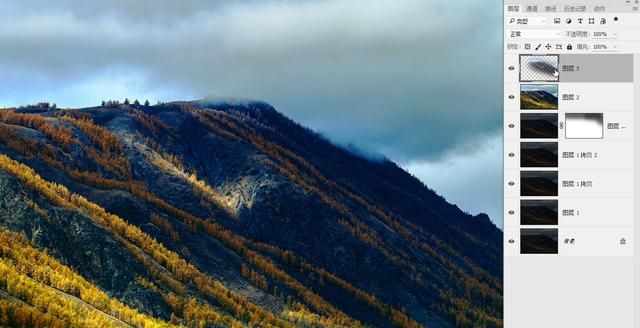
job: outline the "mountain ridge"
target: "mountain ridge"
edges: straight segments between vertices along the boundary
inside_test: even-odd
[[[501,327],[501,233],[485,215],[469,216],[390,161],[373,162],[337,146],[279,113],[264,101],[218,102],[188,101],[145,106],[107,102],[102,106],[79,109],[23,108],[0,111],[0,152],[29,168],[44,179],[36,185],[65,185],[71,198],[81,196],[90,203],[78,203],[97,214],[77,219],[104,227],[112,212],[128,228],[97,230],[82,228],[77,236],[67,233],[64,224],[48,222],[43,213],[60,206],[50,198],[38,198],[31,222],[23,220],[27,214],[13,213],[8,208],[30,208],[25,200],[5,205],[6,214],[0,225],[9,230],[24,233],[40,247],[50,248],[61,262],[68,263],[96,285],[124,303],[167,322],[214,325],[235,320],[240,324],[264,323],[300,326],[354,326],[363,324],[384,327]],[[103,235],[103,249],[113,250],[114,254],[70,254],[56,234],[64,234],[69,241]],[[138,254],[128,258],[130,270],[119,271],[105,260],[127,258],[126,254]],[[11,191],[33,192],[34,185],[7,187],[2,194],[8,204]],[[71,217],[76,217],[77,203],[64,203]],[[217,285],[231,293],[228,300],[214,291]],[[184,304],[197,304],[198,313],[188,313]],[[116,271],[125,276],[107,281]],[[90,249],[88,244],[77,243],[77,249]],[[100,262],[93,272],[87,264]],[[58,231],[35,234],[36,229]],[[167,258],[186,264],[177,267]]]

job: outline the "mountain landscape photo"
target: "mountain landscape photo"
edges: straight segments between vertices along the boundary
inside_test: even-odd
[[[521,122],[520,135],[522,139],[549,138],[558,138],[558,113],[521,113]]]
[[[558,200],[521,200],[521,225],[558,225]]]
[[[533,84],[521,84],[520,101],[522,110],[538,109],[539,110],[553,110],[558,109],[558,89],[557,85]]]
[[[558,167],[558,143],[550,142],[521,142],[521,167]]]
[[[156,103],[107,100],[92,108],[59,108],[49,103],[0,109],[0,326],[33,327],[370,327],[502,327],[502,233],[485,214],[469,215],[388,159],[366,157],[331,142],[315,132],[287,118],[266,102],[243,100],[205,100]]]

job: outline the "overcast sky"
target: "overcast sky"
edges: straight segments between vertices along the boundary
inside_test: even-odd
[[[554,84],[522,84],[521,87],[521,91],[545,91],[557,97],[558,93],[558,86]]]
[[[381,153],[400,164],[449,200],[472,214],[486,212],[500,227],[502,223],[501,60],[501,2],[469,0],[417,0],[181,1],[100,1],[68,0],[54,1],[0,1],[0,107],[44,101],[75,107],[95,105],[103,99],[133,98],[168,101],[199,98],[206,95],[260,99],[270,103],[283,113],[342,144],[352,144],[368,152]]]

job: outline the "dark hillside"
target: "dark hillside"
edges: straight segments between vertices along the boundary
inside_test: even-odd
[[[62,110],[25,108],[0,110],[0,225],[6,230],[24,234],[36,249],[44,251],[114,299],[166,323],[204,326],[351,327],[363,325],[382,327],[502,327],[502,234],[485,215],[472,216],[455,207],[389,160],[370,160],[351,153],[280,114],[264,102],[193,102],[164,103],[155,106],[125,105],[110,102],[101,107]],[[38,309],[42,313],[63,320],[52,310]],[[38,284],[52,285],[44,279]]]

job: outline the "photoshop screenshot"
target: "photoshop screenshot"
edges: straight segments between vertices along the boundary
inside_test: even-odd
[[[602,1],[587,0],[571,3],[543,0],[505,0],[504,7],[504,232],[503,327],[640,327],[638,265],[634,242],[637,229],[635,204],[640,204],[637,152],[639,138],[634,129],[640,92],[640,34],[640,19],[638,0]]]
[[[640,110],[640,0],[0,0],[0,327],[71,328],[172,328],[640,328],[640,245],[636,245],[640,196],[640,134],[635,132]]]

